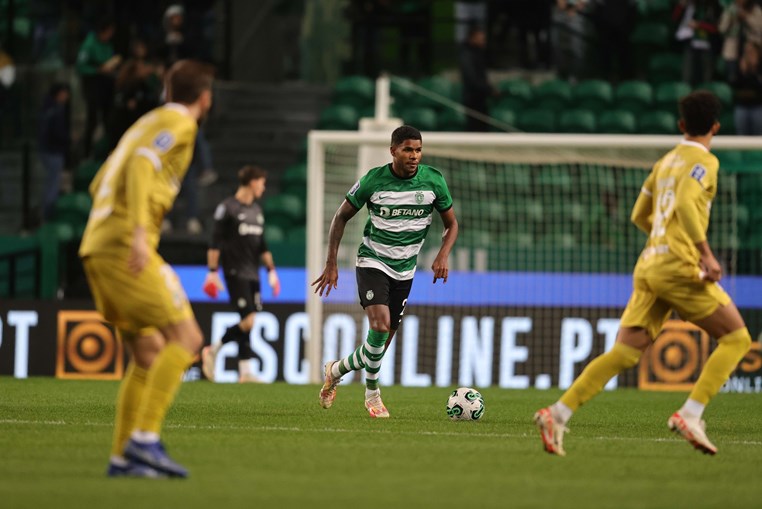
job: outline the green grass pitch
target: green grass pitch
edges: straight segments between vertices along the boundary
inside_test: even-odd
[[[480,422],[452,422],[444,414],[449,389],[385,387],[382,394],[392,417],[387,420],[370,420],[363,406],[363,387],[358,384],[340,386],[334,408],[324,411],[317,403],[318,386],[262,385],[216,385],[204,382],[185,383],[168,415],[163,435],[171,455],[192,472],[188,480],[109,479],[104,476],[109,452],[116,383],[46,379],[18,380],[0,377],[0,507],[10,509],[35,508],[270,508],[374,507],[395,508],[449,507],[556,508],[748,508],[762,505],[762,394],[720,394],[707,409],[708,434],[720,449],[715,457],[704,456],[668,431],[665,420],[685,399],[684,393],[655,393],[624,389],[604,393],[576,414],[565,441],[567,458],[545,455],[531,413],[557,399],[559,391],[483,389],[487,412]]]

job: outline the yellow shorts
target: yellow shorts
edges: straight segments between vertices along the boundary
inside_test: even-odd
[[[138,334],[152,328],[159,328],[193,318],[193,313],[186,295],[175,272],[157,253],[152,252],[144,269],[137,277],[128,271],[126,258],[114,256],[89,256],[83,259],[83,264],[96,306],[105,319],[119,329],[131,334]]]
[[[696,280],[682,279],[665,280],[660,278],[633,276],[633,292],[621,318],[620,327],[644,327],[654,340],[674,309],[683,320],[691,322],[708,317],[720,307],[730,303],[731,299],[718,283],[714,283]]]

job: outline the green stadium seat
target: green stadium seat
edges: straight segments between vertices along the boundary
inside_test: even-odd
[[[664,111],[649,111],[639,117],[638,132],[642,134],[679,134],[676,116],[671,113]]]
[[[396,76],[392,76],[390,80],[390,95],[394,98],[396,103],[402,105],[408,105],[412,102],[411,98],[414,93],[412,89],[413,82],[406,78]]]
[[[295,195],[282,193],[278,195],[270,196],[265,199],[263,207],[266,221],[282,227],[287,227],[293,225],[300,225],[304,224],[305,216],[305,203],[301,198]]]
[[[678,81],[682,79],[683,58],[681,54],[675,53],[667,52],[665,53],[656,53],[651,56],[648,63],[648,75],[651,82],[656,84],[666,82]]]
[[[325,130],[356,130],[358,126],[359,117],[356,109],[347,105],[332,105],[322,111],[320,117],[318,128]]]
[[[558,128],[560,132],[569,133],[582,133],[586,134],[596,132],[596,122],[594,113],[586,109],[575,109],[573,110],[567,110],[562,112],[559,117]]]
[[[518,118],[517,125],[520,130],[527,132],[552,133],[556,131],[556,116],[554,110],[550,109],[528,109],[522,111]]]
[[[534,87],[533,92],[534,100],[533,102],[536,108],[549,109],[556,111],[560,111],[572,103],[572,88],[570,84],[563,80],[553,79],[544,82]]]
[[[290,229],[286,232],[285,242],[294,246],[303,246],[306,242],[306,227],[302,226],[298,226]]]
[[[516,113],[514,110],[500,106],[493,108],[490,112],[490,116],[501,123],[511,127],[511,128],[516,129]],[[492,131],[498,131],[502,132],[504,130],[492,127]]]
[[[750,171],[758,173],[762,172],[762,151],[743,151],[743,160],[746,167]]]
[[[511,230],[530,227],[539,225],[543,223],[545,217],[543,205],[541,201],[533,198],[519,198],[507,201],[504,205],[504,215],[502,221],[507,221]]]
[[[655,50],[662,50],[667,49],[671,41],[672,32],[666,23],[653,22],[645,21],[637,24],[630,35],[630,42],[635,46],[645,47],[652,51]]]
[[[505,250],[509,251],[519,249],[526,249],[534,247],[534,237],[532,233],[528,232],[508,232],[501,235],[499,241],[501,246],[503,246]]]
[[[743,152],[736,150],[720,150],[714,151],[713,152],[719,159],[721,171],[729,173],[737,173],[740,171],[744,171],[745,167],[743,160]],[[724,125],[720,128],[724,131]]]
[[[366,105],[365,107],[358,109],[358,118],[374,118],[376,114],[375,109],[375,105]],[[398,117],[399,115],[397,109],[394,104],[390,105],[388,113],[389,117]]]
[[[372,106],[375,98],[375,87],[374,83],[371,79],[364,76],[347,76],[340,79],[334,87],[333,94],[333,104],[349,105],[358,110],[368,106]]]
[[[464,113],[450,108],[447,108],[438,115],[438,126],[440,131],[455,132],[462,132],[466,130],[466,117]]]
[[[578,245],[576,238],[573,234],[564,232],[551,232],[540,237],[538,244],[543,247],[554,249],[561,249],[565,250],[570,249],[575,249]]]
[[[284,241],[286,236],[283,229],[276,225],[270,225],[266,223],[265,232],[265,238],[268,243],[279,243]]]
[[[622,110],[609,110],[601,113],[598,117],[597,122],[598,132],[612,134],[631,134],[636,132],[636,119],[634,114],[628,111]]]
[[[609,108],[612,103],[614,94],[612,85],[609,82],[601,80],[586,80],[578,83],[572,90],[573,106],[580,109],[588,109],[594,111],[601,111]]]
[[[82,192],[75,192],[60,196],[56,202],[55,207],[55,221],[68,224],[75,230],[74,234],[78,233],[87,222],[92,205],[92,201],[88,193]]]
[[[611,170],[605,167],[596,165],[585,165],[580,168],[580,173],[578,181],[579,185],[579,189],[576,194],[583,199],[587,198],[590,201],[600,201],[602,193],[613,193],[616,189],[615,177]]]
[[[733,104],[733,91],[729,84],[724,82],[714,81],[712,82],[702,83],[695,87],[695,90],[707,90],[715,94],[721,102],[724,109],[732,108]]]
[[[649,109],[653,102],[653,90],[650,84],[644,81],[632,80],[620,83],[615,90],[615,96],[614,105],[616,109],[620,109],[632,112],[637,114]]]
[[[657,85],[654,95],[654,102],[657,107],[670,112],[677,112],[678,104],[679,100],[692,92],[689,84],[679,81],[674,81],[672,82],[665,82]]]
[[[416,84],[432,95],[425,95],[415,90],[410,98],[410,105],[433,108],[437,110],[442,109],[446,107],[439,99],[443,98],[460,102],[461,98],[455,96],[453,83],[445,78],[438,76],[430,76],[419,80]]]
[[[546,165],[541,168],[536,176],[535,184],[541,197],[545,198],[549,197],[554,200],[557,199],[559,194],[568,195],[572,193],[572,186],[573,180],[570,169],[566,167],[557,165]]]
[[[103,162],[102,160],[93,160],[92,159],[81,162],[75,171],[74,178],[73,187],[75,191],[87,191],[90,183],[100,168]]]
[[[527,81],[519,79],[514,79],[510,80],[505,80],[498,83],[497,88],[500,93],[496,106],[500,108],[506,108],[514,111],[518,111],[531,105],[533,96],[532,91],[532,86]]]
[[[304,162],[299,162],[288,166],[281,177],[281,182],[289,184],[306,184],[307,180],[307,164]]]
[[[733,111],[729,111],[725,110],[727,111],[722,112],[720,118],[720,122],[721,126],[720,130],[720,134],[727,135],[732,135],[736,134],[735,122],[734,117]]]
[[[438,126],[437,119],[437,113],[433,108],[427,107],[417,107],[404,110],[402,114],[404,122],[408,125],[415,127],[421,131],[436,131]]]
[[[503,170],[498,173],[503,178],[507,184],[516,194],[525,195],[530,195],[532,190],[531,181],[531,172],[528,166],[517,164],[507,164]]]

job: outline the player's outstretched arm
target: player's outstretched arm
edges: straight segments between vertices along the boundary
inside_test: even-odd
[[[444,227],[444,232],[441,247],[432,265],[432,270],[434,273],[433,283],[436,283],[437,279],[442,279],[445,284],[447,281],[449,269],[448,266],[448,258],[451,250],[457,238],[459,226],[452,207],[446,211],[440,213]]]
[[[316,287],[314,291],[321,296],[325,293],[326,296],[330,294],[331,289],[337,288],[338,274],[337,261],[337,257],[339,245],[344,233],[345,227],[348,221],[357,213],[357,209],[346,200],[344,200],[333,217],[329,231],[329,238],[328,253],[325,267],[323,273],[310,285]]]

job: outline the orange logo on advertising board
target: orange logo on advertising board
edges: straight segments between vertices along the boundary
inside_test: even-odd
[[[64,379],[80,379],[117,380],[122,378],[124,363],[124,352],[121,340],[110,325],[106,323],[98,311],[58,311],[58,322],[56,377]]]
[[[701,329],[690,323],[679,320],[668,320],[665,324],[659,337],[644,354],[639,364],[638,383],[639,388],[647,390],[679,391],[690,390],[697,379],[710,353],[710,343],[708,334]]]

